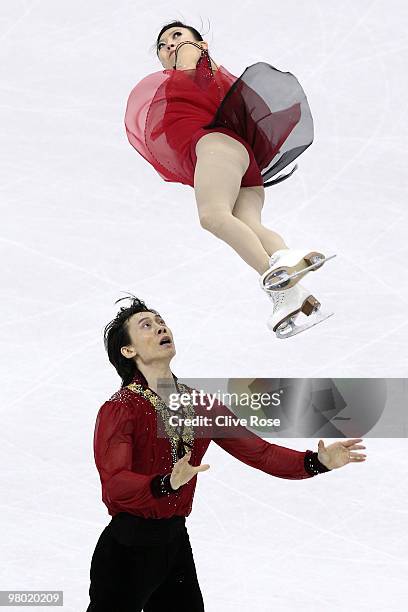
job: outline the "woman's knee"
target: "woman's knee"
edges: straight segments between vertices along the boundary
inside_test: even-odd
[[[256,218],[252,215],[243,213],[238,213],[234,210],[232,215],[244,223],[254,231],[256,232],[262,228],[262,225],[260,220]]]
[[[218,236],[222,234],[224,229],[227,224],[231,222],[232,214],[226,211],[224,212],[215,212],[211,210],[205,210],[199,213],[199,218],[201,226],[202,227],[213,234]]]

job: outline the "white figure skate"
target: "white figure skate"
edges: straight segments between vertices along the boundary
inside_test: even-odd
[[[269,296],[273,302],[273,313],[267,322],[268,328],[276,333],[277,338],[284,339],[300,333],[322,322],[335,313],[325,314],[320,311],[320,302],[303,287],[299,283],[294,286],[283,291],[274,291],[268,292]],[[308,317],[308,321],[301,325],[297,325],[297,319],[302,313]]]
[[[335,257],[336,255],[325,257],[321,252],[290,249],[280,249],[273,254],[269,260],[269,268],[260,278],[261,287],[266,291],[278,291],[292,287],[307,273],[318,269],[327,261]]]

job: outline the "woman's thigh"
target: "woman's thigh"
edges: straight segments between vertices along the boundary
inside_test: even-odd
[[[235,139],[222,133],[212,132],[201,137],[196,144],[196,152],[197,158],[194,175],[194,187],[197,204],[199,211],[212,209],[216,211],[222,209],[231,212],[239,193],[242,178],[249,165],[249,155],[245,147]]]

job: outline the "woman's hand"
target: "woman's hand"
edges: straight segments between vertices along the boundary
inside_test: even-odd
[[[183,41],[176,46],[175,53],[173,59],[176,63],[176,68],[189,68],[194,69],[201,55],[202,47],[198,48],[198,43],[193,44],[188,41]]]
[[[351,439],[351,440],[333,443],[326,447],[321,439],[318,444],[318,459],[323,465],[329,469],[334,469],[342,467],[348,463],[353,462],[361,462],[365,461],[366,455],[358,452],[352,452],[360,449],[364,449],[367,447],[357,444],[363,440],[361,439]]]
[[[170,483],[172,488],[176,490],[181,486],[186,483],[192,478],[199,472],[208,470],[211,466],[207,464],[196,466],[192,466],[189,462],[191,455],[191,451],[189,451],[180,459],[176,462],[173,468],[170,478]]]

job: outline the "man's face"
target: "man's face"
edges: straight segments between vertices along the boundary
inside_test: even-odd
[[[169,363],[172,358],[176,353],[173,337],[171,330],[165,323],[162,317],[151,312],[140,312],[133,315],[128,321],[127,325],[131,344],[126,347],[122,347],[121,351],[124,356],[130,358],[136,358],[136,363],[149,364],[157,360]]]

